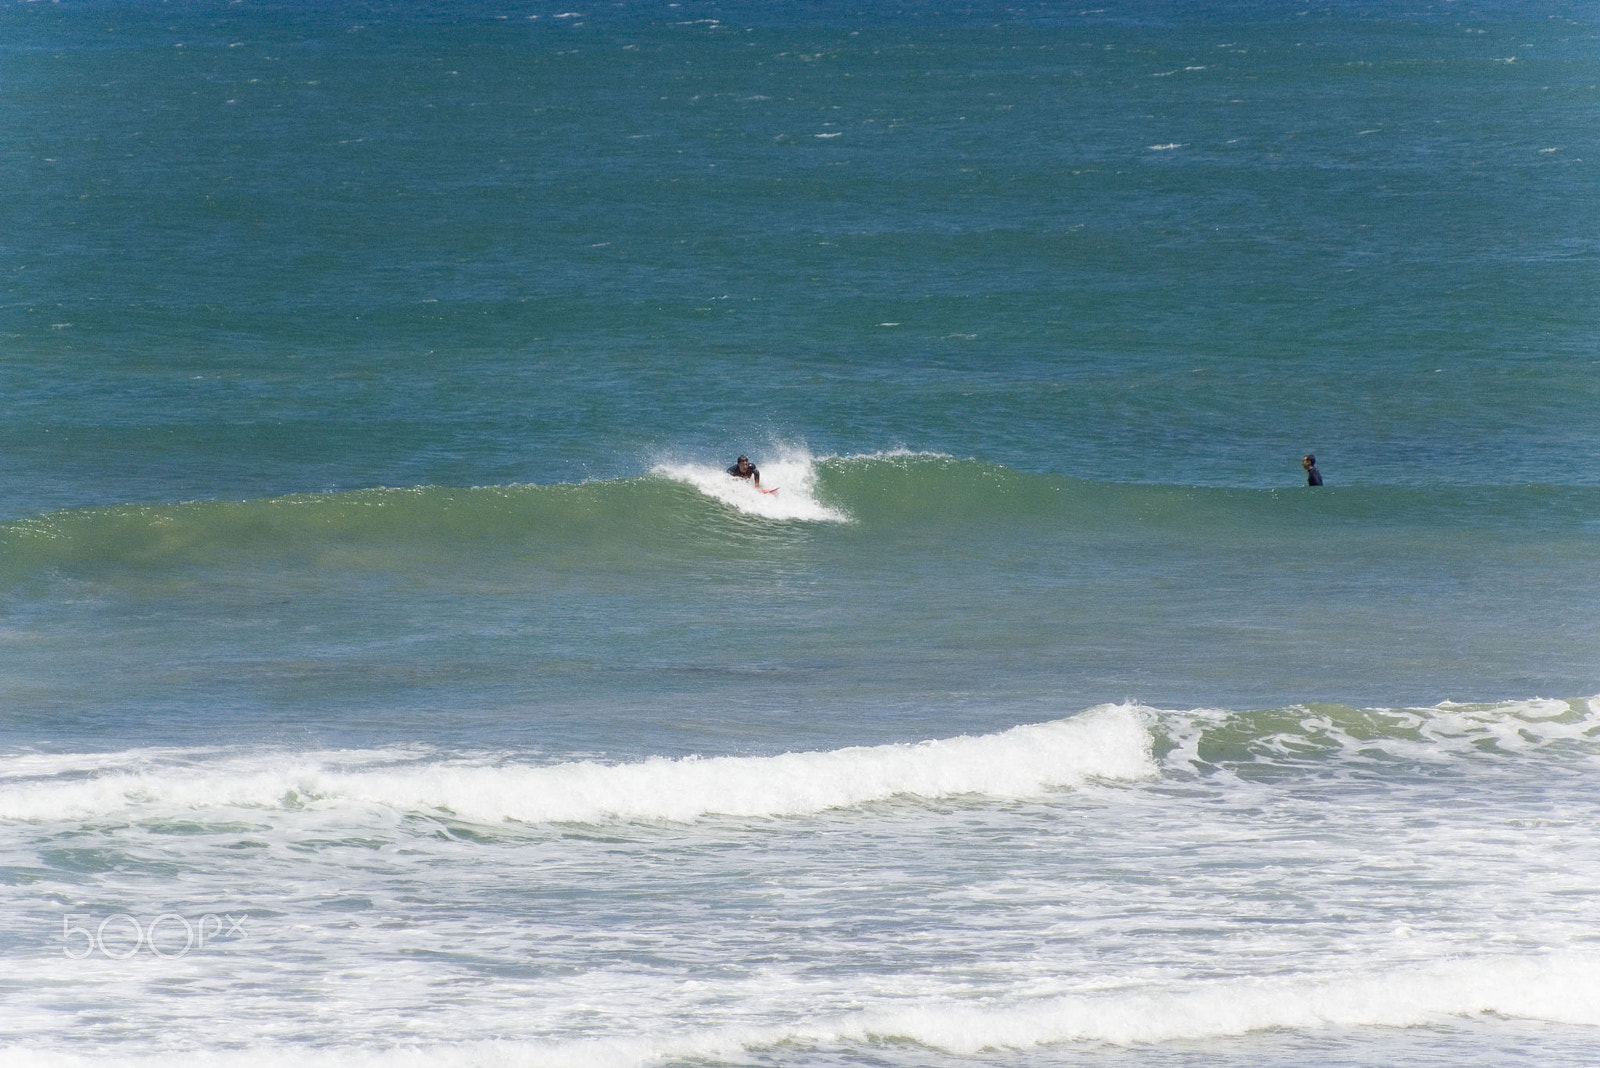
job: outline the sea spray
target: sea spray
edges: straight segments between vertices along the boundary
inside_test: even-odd
[[[730,475],[725,469],[714,465],[676,462],[660,462],[651,471],[655,476],[689,484],[703,494],[745,514],[770,519],[815,522],[849,522],[850,516],[840,509],[820,502],[816,497],[817,475],[815,461],[804,452],[785,452],[759,466],[762,481],[759,487],[752,481]]]

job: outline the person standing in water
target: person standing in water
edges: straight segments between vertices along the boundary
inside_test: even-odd
[[[732,476],[753,481],[756,488],[761,489],[760,475],[759,471],[749,460],[747,456],[741,455],[737,458],[737,463],[727,469],[727,473]]]
[[[1306,454],[1302,460],[1302,466],[1307,474],[1307,486],[1319,486],[1323,485],[1322,477],[1316,466],[1316,457],[1312,454]]]

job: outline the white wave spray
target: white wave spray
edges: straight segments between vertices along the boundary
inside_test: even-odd
[[[724,468],[713,465],[664,461],[655,465],[651,474],[690,485],[703,494],[746,514],[769,519],[817,522],[849,522],[851,517],[841,510],[816,500],[816,474],[814,457],[803,450],[786,449],[758,464],[763,486],[759,490],[751,482],[730,476]]]
[[[136,769],[111,770],[103,756],[90,759],[95,772],[38,777],[32,761],[8,770],[0,762],[0,820],[80,819],[128,812],[227,807],[320,809],[377,806],[405,812],[443,812],[474,822],[591,822],[620,819],[690,821],[708,816],[767,817],[796,816],[903,796],[939,798],[970,794],[1002,799],[1030,797],[1093,778],[1131,780],[1153,776],[1152,741],[1140,711],[1128,706],[1104,706],[1068,719],[1020,726],[997,734],[763,757],[659,758],[617,766],[586,761],[544,766],[459,759],[380,766],[383,753],[248,756],[162,766],[150,752],[134,754]]]

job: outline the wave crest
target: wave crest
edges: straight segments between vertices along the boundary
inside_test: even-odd
[[[814,458],[804,452],[785,452],[759,466],[765,493],[750,482],[730,476],[724,468],[713,465],[659,462],[652,470],[652,475],[690,485],[703,494],[748,515],[769,519],[814,522],[849,522],[852,518],[844,511],[819,502],[816,497],[817,475]]]
[[[660,758],[615,766],[586,761],[540,766],[472,761],[414,761],[384,767],[376,754],[330,754],[322,758],[236,757],[203,763],[165,761],[142,770],[109,771],[102,756],[91,778],[65,768],[43,779],[8,760],[0,764],[0,820],[80,819],[113,814],[218,808],[383,808],[405,812],[443,812],[472,822],[583,823],[617,820],[691,821],[710,816],[788,817],[902,797],[935,799],[969,794],[1004,800],[1031,797],[1093,779],[1135,780],[1155,774],[1149,733],[1138,710],[1125,706],[1104,706],[1068,719],[1020,726],[995,734],[764,757]]]
[[[1312,704],[1253,711],[1210,709],[1157,713],[1156,726],[1163,767],[1174,772],[1205,773],[1218,769],[1238,771],[1247,766],[1257,770],[1322,763],[1346,767],[1398,761],[1411,766],[1431,766],[1565,752],[1593,754],[1600,739],[1600,697],[1574,700],[1537,699],[1487,703],[1444,702],[1427,708],[1359,708],[1328,704]]]

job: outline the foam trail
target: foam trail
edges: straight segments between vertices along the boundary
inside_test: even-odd
[[[888,1039],[964,1056],[1081,1041],[1126,1046],[1231,1036],[1272,1029],[1433,1026],[1486,1013],[1522,1019],[1586,1026],[1600,1025],[1600,957],[1570,954],[1539,957],[1486,957],[1417,969],[1346,976],[1191,983],[1165,992],[1142,989],[1057,997],[1003,1005],[944,1000],[882,1005],[862,1012],[787,1025],[712,1027],[665,1034],[575,1040],[478,1041],[385,1049],[296,1049],[268,1046],[245,1050],[174,1051],[154,1056],[117,1057],[117,1063],[182,1068],[189,1066],[333,1068],[381,1063],[392,1068],[445,1068],[484,1064],[538,1065],[542,1068],[640,1068],[675,1061],[739,1060],[745,1051],[788,1045],[801,1047],[860,1046]],[[83,1066],[109,1063],[100,1057],[10,1047],[7,1063],[32,1066]]]
[[[766,757],[660,758],[624,765],[577,762],[548,766],[462,762],[409,762],[401,767],[377,768],[359,753],[350,761],[297,758],[239,758],[203,766],[165,767],[77,778],[3,782],[0,786],[0,820],[80,819],[130,810],[200,809],[224,806],[263,808],[358,808],[376,806],[407,812],[443,811],[471,821],[590,822],[617,819],[690,821],[707,816],[775,817],[801,815],[905,795],[927,798],[974,794],[1003,799],[1029,797],[1094,778],[1131,780],[1153,776],[1152,741],[1140,711],[1127,706],[1102,706],[1070,719],[1020,726],[997,734]]]
[[[815,497],[816,475],[814,460],[809,454],[785,452],[758,465],[764,489],[777,489],[772,493],[759,492],[750,482],[728,476],[725,468],[712,465],[684,463],[659,463],[653,469],[651,474],[691,485],[705,495],[747,514],[770,519],[818,522],[850,522],[850,516],[841,510],[820,503]]]
[[[1518,1018],[1581,1025],[1600,1025],[1600,957],[1571,955],[1546,957],[1484,958],[1407,971],[1322,979],[1236,980],[1195,984],[1172,991],[1145,991],[1049,998],[1030,1005],[999,1007],[951,1004],[866,1014],[839,1029],[839,1039],[904,1038],[935,1048],[969,1054],[991,1048],[1019,1048],[1078,1040],[1126,1045],[1236,1035],[1276,1028],[1312,1029],[1333,1026],[1418,1026],[1442,1023],[1450,1017],[1494,1013]]]

